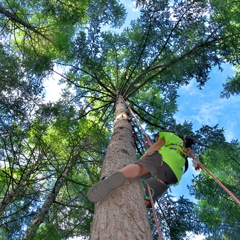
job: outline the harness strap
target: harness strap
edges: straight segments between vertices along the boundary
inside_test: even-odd
[[[187,155],[187,153],[183,152],[178,149],[174,148],[169,148],[173,150],[174,150],[178,153],[183,157],[185,158]]]
[[[183,146],[184,142],[180,142],[176,143],[172,143],[165,146],[166,147],[168,147],[173,150],[174,150],[179,153],[182,157],[186,158],[188,151],[188,149]],[[170,147],[171,146],[173,145],[177,146],[181,148],[181,150],[177,149],[178,148]]]
[[[178,153],[184,158],[185,158],[185,166],[184,173],[187,171],[189,163],[188,165],[188,158],[187,160],[188,152],[189,150],[183,146],[179,145],[181,143],[177,143],[175,144],[171,144],[167,146],[173,145],[177,145],[182,148],[182,151],[180,151],[180,150],[176,148],[171,148],[170,146],[170,149],[174,150]]]

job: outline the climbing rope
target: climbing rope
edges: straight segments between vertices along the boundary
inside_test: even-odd
[[[162,240],[162,237],[160,228],[157,217],[156,212],[154,205],[154,203],[151,192],[149,185],[147,180],[146,179],[146,184],[148,192],[148,196],[149,194],[151,204],[154,217],[156,225],[158,232],[159,239]]]
[[[138,119],[135,115],[131,108],[126,102],[124,99],[124,101],[125,103],[131,113],[136,121],[141,130],[142,130],[142,134],[144,135],[145,139],[146,142],[145,143],[147,142],[150,147],[152,144],[150,140],[150,137],[148,136],[143,128],[140,123]]]
[[[148,193],[152,207],[152,211],[153,211],[154,218],[158,233],[159,239],[160,240],[162,240],[162,236],[160,228],[157,217],[155,208],[154,203],[151,192],[149,185],[147,180],[146,179],[146,184],[148,192]],[[131,113],[135,119],[137,123],[141,129],[143,134],[145,138],[145,140],[150,147],[152,144],[150,140],[150,138],[146,133],[144,129],[142,127],[140,123],[135,115],[132,110],[130,106],[125,102],[126,105]]]
[[[195,166],[195,170],[203,169],[204,170],[221,186],[235,201],[236,203],[240,205],[240,200],[227,188],[208,170],[194,155],[193,149],[188,152],[188,156],[193,159],[193,165]]]

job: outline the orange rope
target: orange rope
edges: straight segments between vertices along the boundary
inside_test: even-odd
[[[150,140],[150,137],[147,135],[145,131],[142,127],[140,123],[137,118],[133,112],[131,108],[126,102],[124,99],[126,105],[135,119],[141,129],[143,134],[149,145],[150,147],[152,144]]]
[[[157,217],[155,208],[153,199],[152,197],[150,188],[147,180],[146,179],[146,184],[148,192],[150,198],[151,206],[152,204],[152,209],[156,225],[158,232],[159,240],[162,240],[162,236],[160,228]]]
[[[197,164],[196,169],[202,168],[203,169],[220,185],[235,201],[236,203],[240,205],[240,200],[227,188],[209,171],[194,155],[193,149],[188,152],[188,156],[196,161]]]

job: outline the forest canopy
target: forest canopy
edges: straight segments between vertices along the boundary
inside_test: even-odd
[[[179,110],[177,103],[179,87],[190,85],[191,80],[197,83],[199,93],[210,80],[209,73],[216,67],[221,71],[224,64],[229,64],[234,67],[234,74],[225,80],[221,96],[227,101],[233,96],[239,95],[240,89],[239,67],[240,1],[223,0],[177,0],[173,1],[163,0],[139,1],[45,0],[0,0],[0,27],[1,31],[0,50],[0,137],[0,239],[70,239],[77,236],[88,240],[92,219],[96,212],[93,203],[89,202],[86,196],[88,189],[99,180],[100,173],[105,171],[103,162],[109,145],[114,138],[113,131],[116,119],[115,111],[119,97],[128,103],[144,128],[150,135],[163,129],[170,129],[180,134],[193,136],[197,141],[194,151],[199,160],[225,185],[239,198],[240,194],[239,179],[240,162],[238,153],[240,148],[238,139],[227,140],[223,127],[216,122],[213,126],[203,125],[198,129],[194,129],[192,122],[187,119],[182,123],[176,120],[175,115]],[[194,202],[181,196],[176,200],[169,191],[157,201],[158,216],[165,239],[191,239],[191,234],[204,234],[207,239],[239,239],[239,207],[214,181],[206,172],[202,171],[192,181],[189,186],[190,192],[195,198]],[[144,141],[141,130],[131,115],[127,120],[131,122],[135,152],[133,160],[145,151]],[[61,97],[56,101],[45,101],[45,84],[50,78],[57,82],[59,78],[63,87]],[[139,12],[139,16],[131,20],[129,24],[124,25],[130,16],[128,4]],[[149,210],[148,215],[152,230],[153,239],[157,239],[157,233],[153,221],[152,214]],[[120,159],[112,159],[113,166],[119,164]]]

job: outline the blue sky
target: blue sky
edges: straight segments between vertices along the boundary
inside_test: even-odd
[[[185,120],[192,122],[194,131],[198,129],[203,125],[215,126],[219,123],[219,127],[223,127],[225,131],[225,136],[227,141],[231,141],[233,139],[239,139],[240,131],[240,118],[239,114],[240,110],[240,96],[234,96],[228,99],[224,99],[220,98],[220,94],[223,89],[222,84],[226,82],[227,78],[232,76],[234,72],[232,66],[228,64],[222,64],[223,71],[221,71],[216,67],[210,72],[209,79],[203,88],[200,91],[195,80],[193,80],[187,85],[182,87],[178,90],[179,98],[177,99],[178,111],[175,115],[175,118],[178,123],[182,123]],[[189,192],[186,186],[191,184],[191,180],[193,179],[193,175],[199,174],[201,172],[193,169],[191,160],[190,159],[189,170],[184,175],[179,185],[171,188],[173,196],[177,196],[182,195],[193,200],[193,198],[189,196]],[[134,3],[130,0],[121,0],[127,9],[128,15],[124,27],[128,25],[132,19],[136,19],[139,15],[139,11],[135,7]]]
[[[240,118],[239,114],[240,108],[239,101],[240,103],[240,96],[233,96],[228,99],[224,98],[220,98],[220,94],[223,89],[222,84],[226,82],[227,78],[233,75],[233,71],[232,66],[228,64],[224,64],[222,73],[217,67],[211,71],[209,80],[203,88],[203,90],[198,89],[196,81],[192,80],[190,84],[186,86],[181,87],[178,92],[179,96],[180,96],[177,101],[179,110],[175,116],[176,120],[181,123],[185,120],[191,121],[195,130],[200,128],[203,125],[208,125],[213,126],[219,123],[219,127],[223,127],[225,131],[225,136],[228,141],[239,138],[240,128]]]

